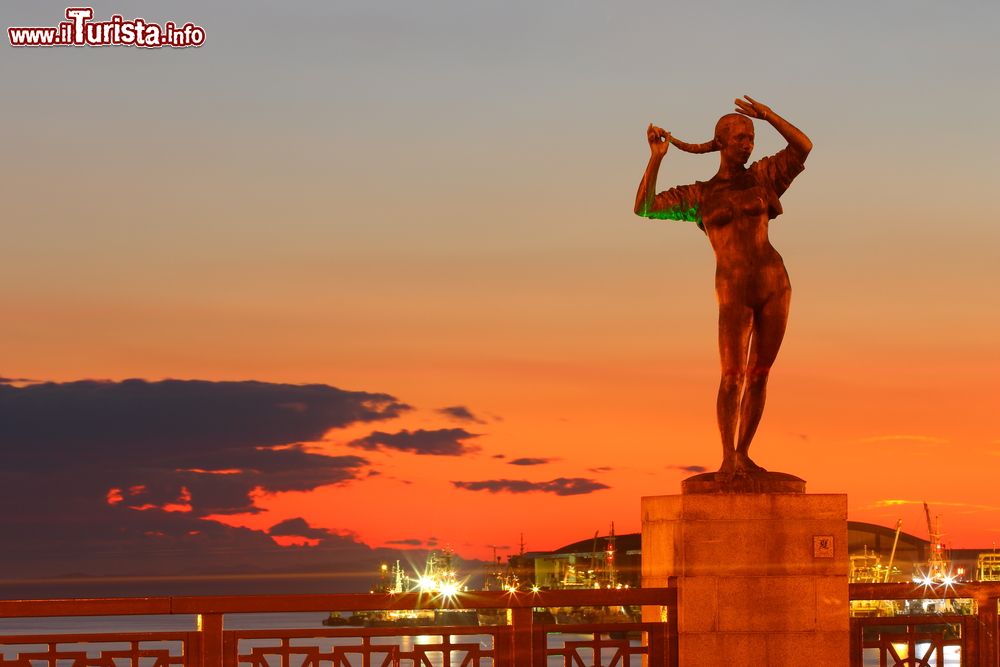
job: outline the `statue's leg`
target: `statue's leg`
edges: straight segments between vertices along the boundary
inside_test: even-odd
[[[739,432],[736,448],[737,469],[762,470],[748,456],[749,447],[759,424],[764,408],[768,376],[782,342],[787,322],[790,297],[790,291],[785,290],[782,294],[773,295],[755,313],[753,320],[753,334],[746,367],[746,386],[741,400]]]
[[[721,378],[717,402],[717,417],[722,442],[723,460],[720,472],[734,473],[737,469],[736,444],[737,427],[740,409],[740,397],[744,390],[745,369],[753,319],[753,311],[743,303],[736,303],[720,301],[719,334],[719,342],[721,366]]]

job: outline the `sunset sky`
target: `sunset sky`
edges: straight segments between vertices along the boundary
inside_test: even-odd
[[[994,196],[1000,173],[999,3],[884,0],[830,3],[512,1],[502,2],[100,2],[94,14],[203,25],[205,46],[185,49],[1,47],[3,260],[0,264],[0,526],[21,536],[0,558],[6,578],[108,571],[75,561],[74,550],[166,555],[155,572],[213,570],[236,546],[251,569],[258,547],[282,563],[337,539],[347,550],[449,546],[468,559],[513,552],[523,534],[527,549],[550,549],[605,531],[638,532],[640,496],[679,493],[682,478],[721,462],[714,403],[718,379],[714,259],[706,237],[691,223],[643,220],[631,211],[648,154],[644,130],[651,121],[689,142],[706,141],[734,98],[750,93],[803,130],[816,145],[803,172],[782,199],[785,213],[771,224],[771,240],[784,258],[793,284],[792,314],[752,453],[758,464],[805,478],[810,493],[848,493],[850,517],[926,535],[921,502],[928,501],[952,547],[989,547],[1000,540],[1000,389],[1000,204]],[[711,178],[719,157],[671,151],[660,173],[659,188]],[[55,26],[67,4],[21,0],[3,5],[3,26]],[[756,120],[756,160],[785,145],[773,129]]]

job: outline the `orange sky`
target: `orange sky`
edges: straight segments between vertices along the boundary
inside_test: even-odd
[[[806,169],[783,198],[785,214],[772,224],[772,241],[786,260],[794,291],[789,329],[771,379],[767,411],[752,450],[759,464],[806,478],[810,493],[849,493],[850,517],[924,534],[921,501],[928,501],[954,547],[988,547],[1000,537],[1000,505],[993,488],[1000,450],[997,422],[1000,330],[997,177],[998,53],[988,32],[999,10],[984,3],[961,14],[923,4],[899,13],[857,2],[832,9],[728,6],[723,23],[711,8],[649,6],[639,22],[586,2],[564,16],[555,10],[333,6],[316,3],[237,16],[197,3],[174,3],[160,19],[192,19],[207,27],[206,46],[177,52],[100,49],[8,50],[2,76],[8,107],[3,135],[5,261],[0,266],[2,376],[44,381],[180,378],[326,384],[352,390],[389,393],[418,409],[395,421],[331,432],[310,447],[330,454],[357,453],[345,443],[373,431],[456,426],[434,410],[461,404],[482,420],[465,425],[479,451],[459,458],[366,451],[379,477],[257,498],[265,513],[225,520],[260,528],[300,515],[316,526],[355,534],[369,544],[434,537],[466,556],[487,557],[492,544],[548,549],[606,530],[638,531],[640,495],[678,493],[684,466],[719,464],[714,405],[718,376],[711,250],[693,224],[645,221],[631,215],[632,198],[648,154],[643,131],[650,120],[691,141],[704,141],[733,98],[749,92],[802,128],[816,144]],[[574,496],[463,491],[451,482],[508,478],[544,481],[561,477],[592,478],[611,488]],[[660,175],[662,186],[711,177],[717,158],[671,152]],[[42,2],[17,4],[6,25],[55,24],[63,6]],[[656,26],[678,19],[688,26],[717,26],[712,45]],[[758,122],[755,160],[782,146],[774,131]],[[511,466],[510,458],[552,458],[542,466]],[[94,7],[101,17],[124,7]]]

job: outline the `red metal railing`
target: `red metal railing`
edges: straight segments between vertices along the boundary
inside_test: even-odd
[[[551,661],[563,665],[621,667],[639,663],[677,667],[676,589],[672,588],[525,593],[481,592],[464,594],[456,601],[417,594],[365,595],[250,596],[0,601],[0,618],[179,615],[197,615],[198,628],[180,631],[0,635],[0,667],[72,666],[187,667],[293,666],[380,667],[443,665],[466,667],[545,667]],[[961,667],[1000,667],[998,612],[1000,582],[958,584],[944,591],[905,584],[851,584],[851,601],[968,599],[974,602],[961,613],[931,614],[896,613],[891,616],[851,617],[851,667],[871,663],[889,666],[943,665],[943,653],[952,646],[961,649]],[[225,615],[246,613],[317,612],[317,626],[323,613],[389,610],[452,609],[510,609],[510,625],[490,626],[331,627],[244,630],[225,627]],[[541,623],[533,612],[535,608],[599,607],[633,605],[666,609],[667,622],[555,624]]]
[[[545,667],[550,657],[565,665],[592,665],[596,667],[625,667],[645,661],[650,665],[676,666],[676,588],[648,589],[462,593],[456,600],[418,594],[179,597],[132,599],[0,601],[0,618],[161,615],[198,615],[198,629],[174,632],[0,635],[0,667],[33,667],[40,665],[159,667],[316,666],[350,667],[456,665],[463,667]],[[226,614],[290,612],[318,612],[442,609],[510,609],[510,625],[455,627],[428,626],[277,629],[251,630],[225,629]],[[667,609],[667,622],[554,624],[537,623],[533,608],[602,607],[632,605]]]
[[[851,667],[862,667],[865,651],[876,656],[883,667],[918,667],[924,665],[943,665],[945,649],[956,646],[960,651],[962,667],[1000,667],[1000,654],[998,638],[998,602],[1000,598],[1000,582],[969,582],[946,587],[927,587],[910,584],[850,584],[850,600],[855,601],[903,601],[972,600],[968,613],[957,613],[949,609],[947,613],[897,613],[889,615],[851,617]]]

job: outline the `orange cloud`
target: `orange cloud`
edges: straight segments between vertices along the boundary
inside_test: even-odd
[[[932,436],[914,435],[883,435],[879,436],[873,436],[861,439],[857,442],[866,443],[893,442],[917,442],[933,444],[949,444],[949,440]]]
[[[317,539],[299,536],[285,535],[279,536],[272,535],[271,538],[275,543],[282,547],[297,546],[306,546],[313,547],[320,544],[320,540]]]
[[[185,486],[181,488],[177,503],[168,503],[162,506],[162,509],[167,512],[192,512],[192,507],[191,503],[192,495],[188,488]]]
[[[971,503],[934,501],[929,503],[932,507],[950,507],[966,509],[973,511],[1000,511],[1000,506]],[[922,505],[926,502],[922,500],[887,499],[885,500],[879,500],[872,504],[860,509],[875,509],[894,506],[917,505]]]

